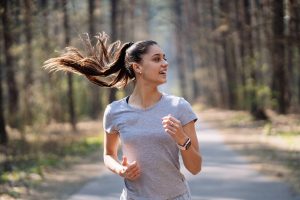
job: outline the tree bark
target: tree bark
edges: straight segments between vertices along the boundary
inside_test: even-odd
[[[69,115],[70,118],[69,118],[73,131],[76,131],[76,120],[75,107],[73,85],[73,75],[70,73],[67,74],[68,92],[67,90],[68,95],[68,99]],[[65,40],[65,46],[68,46],[70,43],[70,33],[69,22],[67,4],[67,0],[62,0],[63,4],[63,10],[64,22]]]
[[[111,0],[111,41],[113,42],[117,40],[117,11],[119,0]],[[116,100],[116,96],[117,90],[116,88],[110,88],[109,93],[109,100],[108,98],[109,103],[110,103]]]
[[[101,106],[100,91],[101,90],[100,87],[94,84],[91,84],[89,89],[91,93],[91,101],[90,114],[92,118],[93,119],[97,119],[101,110]],[[89,0],[89,13],[88,11],[89,19],[89,33],[92,37],[93,36],[96,34],[95,29],[95,11],[95,0]]]
[[[259,120],[265,120],[268,118],[264,110],[264,109],[258,99],[257,92],[258,94],[258,89],[257,66],[256,67],[257,58],[255,58],[254,47],[254,43],[253,26],[252,28],[253,22],[253,15],[252,17],[253,9],[253,5],[251,4],[251,0],[245,0],[243,1],[244,13],[245,13],[244,18],[245,28],[244,37],[246,54],[247,58],[245,63],[247,68],[248,68],[250,81],[251,81],[251,88],[247,95],[250,101],[250,112],[254,119]]]
[[[5,127],[6,126],[5,119],[3,103],[3,87],[2,89],[3,78],[2,73],[3,75],[3,64],[1,60],[0,61],[0,145],[4,145],[4,146],[8,144],[8,134]],[[2,45],[1,43],[0,49],[0,53],[2,53],[3,52]],[[1,6],[2,8],[2,5]]]
[[[292,87],[296,87],[291,89],[294,91],[298,94],[296,98],[297,98],[298,102],[298,106],[300,106],[300,67],[297,63],[300,63],[300,15],[300,2],[296,0],[289,0],[289,11],[290,15],[289,32],[289,48],[288,48],[290,52],[289,57],[290,55],[290,68],[291,72],[289,73],[296,77],[294,77],[294,81]],[[299,67],[295,69],[294,65],[298,65]],[[298,55],[294,55],[297,54],[294,52],[298,52]],[[293,74],[297,74],[298,75],[293,75]],[[293,71],[295,72],[297,73],[293,73]]]
[[[3,30],[4,52],[5,61],[4,63],[6,75],[6,81],[8,92],[8,124],[13,127],[20,127],[20,123],[18,122],[19,106],[19,92],[17,87],[17,83],[15,77],[15,66],[14,61],[13,63],[14,58],[11,51],[13,43],[12,36],[12,32],[10,18],[11,17],[8,9],[8,5],[9,1],[8,0],[4,0],[2,1],[1,2],[1,6],[3,10],[1,18],[2,18]]]
[[[232,42],[228,35],[230,27],[229,16],[229,4],[225,0],[221,0],[220,2],[221,22],[221,26],[226,27],[228,27],[223,30],[221,28],[221,46],[223,50],[224,67],[225,71],[225,75],[227,84],[228,102],[228,108],[230,109],[234,109],[236,105],[236,80],[235,73],[232,66],[230,62],[231,56],[230,57],[231,51],[231,47],[230,45]]]
[[[196,100],[196,98],[200,96],[199,94],[200,90],[198,86],[198,83],[196,73],[196,68],[197,70],[196,63],[195,54],[201,52],[196,52],[196,50],[195,45],[196,47],[198,41],[198,37],[202,37],[201,36],[198,30],[199,30],[200,24],[200,16],[197,10],[199,6],[198,5],[198,1],[190,1],[192,2],[187,2],[183,5],[184,7],[184,14],[187,15],[186,18],[185,29],[187,30],[185,40],[186,45],[184,46],[186,47],[184,52],[186,53],[186,62],[190,68],[191,85],[192,101]]]
[[[33,69],[32,54],[33,49],[32,48],[32,1],[30,0],[25,0],[25,24],[24,29],[25,27],[24,33],[25,31],[26,44],[26,48],[25,55],[26,53],[25,63],[25,67],[24,88],[24,118],[26,124],[32,125],[33,119],[32,106],[33,108],[33,92],[32,87],[34,83],[33,75],[34,71]]]
[[[238,41],[239,57],[240,64],[238,69],[240,77],[241,89],[241,99],[239,100],[243,101],[240,104],[243,109],[247,109],[246,100],[247,95],[246,88],[246,58],[245,46],[244,42],[248,42],[244,40],[245,36],[245,28],[244,24],[245,14],[244,10],[243,1],[237,0],[235,0],[236,27],[238,37]]]
[[[214,55],[212,64],[215,66],[216,82],[219,93],[219,106],[222,107],[226,107],[227,104],[228,106],[228,100],[225,89],[224,84],[223,76],[221,75],[223,70],[220,58],[219,44],[218,46],[216,39],[213,36],[211,41],[212,43],[212,54]],[[214,6],[214,2],[210,1],[209,2],[209,8],[208,8],[211,19],[210,25],[211,29],[212,32],[216,30],[217,27],[216,22],[216,18],[217,18]]]
[[[42,23],[43,23],[42,27],[43,43],[42,45],[44,50],[43,53],[43,54],[45,58],[43,59],[47,59],[48,55],[46,52],[50,49],[49,40],[49,23],[48,14],[49,16],[48,0],[41,0],[41,8],[43,20]],[[44,95],[47,99],[51,100],[49,102],[50,105],[48,110],[47,111],[47,123],[49,123],[54,117],[55,119],[56,107],[57,102],[55,99],[55,93],[52,89],[48,91],[47,92],[47,87],[45,83],[44,88]],[[54,81],[50,73],[46,73],[44,77],[43,78],[44,80],[42,81],[47,82],[51,86],[53,86],[54,82]]]
[[[287,80],[285,66],[284,67],[285,60],[285,56],[284,33],[284,2],[282,1],[273,0],[272,3],[273,14],[272,27],[273,31],[272,52],[272,63],[273,67],[272,82],[272,86],[273,94],[278,104],[278,112],[281,114],[286,114],[288,107],[287,108],[288,102],[286,98],[287,96],[287,88],[286,90]]]
[[[182,58],[183,48],[183,43],[182,32],[181,28],[183,27],[182,16],[182,12],[181,7],[182,1],[180,0],[175,0],[173,6],[174,6],[175,16],[175,21],[177,22],[175,25],[175,33],[176,51],[176,57],[178,73],[179,87],[181,94],[184,98],[188,98],[187,92],[186,77],[186,71],[185,66],[183,62],[183,56]]]

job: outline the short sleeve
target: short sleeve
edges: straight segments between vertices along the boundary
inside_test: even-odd
[[[103,127],[106,133],[112,133],[116,131],[117,131],[117,129],[115,125],[115,120],[113,115],[111,106],[109,105],[108,105],[105,110],[103,118]]]
[[[196,122],[198,119],[189,102],[187,102],[184,98],[180,98],[178,107],[179,119],[181,123],[183,126],[187,124],[192,121]]]

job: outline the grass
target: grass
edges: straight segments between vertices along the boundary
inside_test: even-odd
[[[87,128],[80,130],[76,133],[62,129],[62,131],[55,135],[52,131],[46,132],[48,131],[43,132],[39,135],[32,133],[28,133],[26,140],[17,137],[12,138],[7,148],[5,149],[6,153],[2,150],[0,153],[0,198],[4,195],[14,198],[19,198],[23,193],[27,193],[31,188],[40,183],[45,178],[43,173],[47,170],[50,170],[54,168],[65,168],[74,163],[80,162],[84,158],[97,151],[101,151],[103,142],[98,126],[91,126],[91,128]],[[94,122],[98,124],[100,122]]]
[[[65,153],[69,155],[86,155],[99,149],[99,147],[101,147],[103,142],[101,137],[99,136],[100,137],[91,136],[93,137],[88,137],[81,141],[72,142],[71,145],[67,146],[64,150]]]

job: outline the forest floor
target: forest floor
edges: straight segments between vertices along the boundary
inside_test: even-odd
[[[270,121],[253,121],[248,113],[243,111],[232,111],[216,109],[200,109],[201,105],[194,108],[198,111],[198,115],[205,123],[221,132],[224,137],[226,143],[232,148],[247,158],[250,162],[252,167],[260,171],[269,175],[274,176],[290,184],[294,190],[300,192],[300,173],[299,169],[300,165],[300,117],[296,115],[288,115],[286,116],[278,115],[271,111],[267,112],[270,117]],[[73,193],[86,183],[101,173],[103,166],[101,154],[102,147],[89,154],[83,156],[70,164],[59,167],[54,167],[44,171],[43,178],[26,190],[24,188],[19,197],[15,198],[11,195],[5,194],[0,195],[0,199],[26,199],[32,200],[43,199],[66,199]],[[91,126],[81,126],[80,131],[76,134],[85,136],[89,135],[93,135],[101,129],[101,122],[89,122]],[[201,146],[201,137],[199,139]]]
[[[100,120],[97,121],[85,121],[77,123],[77,130],[75,133],[68,124],[59,124],[53,123],[46,127],[35,127],[22,134],[15,130],[9,129],[10,141],[6,150],[0,149],[0,200],[13,199],[64,199],[65,195],[70,195],[86,181],[93,177],[97,172],[101,171],[102,151],[102,144],[103,140],[102,133],[102,124]],[[8,159],[9,163],[9,170],[4,169],[5,163]]]

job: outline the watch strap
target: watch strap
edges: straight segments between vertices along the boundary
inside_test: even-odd
[[[188,150],[191,145],[191,141],[190,138],[188,138],[183,145],[177,144],[178,148],[182,150]]]

